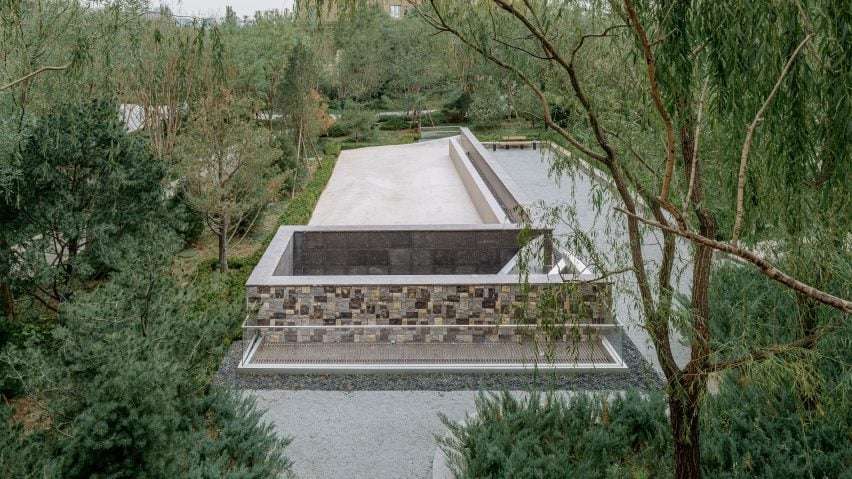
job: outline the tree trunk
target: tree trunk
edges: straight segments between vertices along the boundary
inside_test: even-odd
[[[15,298],[8,281],[4,280],[0,282],[0,302],[2,302],[4,314],[7,320],[13,320],[15,316]],[[9,247],[5,239],[0,239],[0,249],[6,251]],[[8,268],[5,273],[9,272]]]
[[[15,316],[15,299],[8,282],[4,281],[0,284],[0,299],[2,299],[4,315],[8,321],[14,320]]]
[[[222,223],[218,237],[219,261],[219,268],[221,273],[228,273],[227,250],[229,219],[226,213],[223,217]]]
[[[700,431],[699,420],[700,410],[699,399],[706,388],[707,377],[704,373],[707,359],[710,354],[710,332],[708,323],[710,311],[710,280],[714,250],[706,245],[696,244],[694,253],[691,292],[692,327],[693,331],[691,342],[691,359],[685,368],[686,379],[681,378],[675,385],[678,391],[670,391],[669,403],[671,424],[675,448],[675,478],[700,478]],[[711,238],[715,237],[717,228],[716,218],[704,205],[703,188],[703,173],[700,163],[692,164],[696,161],[693,118],[691,114],[680,130],[683,170],[687,183],[694,167],[694,183],[691,192],[691,205],[697,219],[700,233]]]
[[[670,391],[669,398],[670,420],[673,434],[674,446],[675,478],[680,479],[701,479],[700,460],[700,450],[699,409],[698,396],[692,389],[691,380],[687,385],[679,384],[674,387],[687,389],[686,390]]]
[[[298,175],[300,163],[301,150],[302,144],[302,126],[301,121],[299,125],[298,136],[296,154],[296,160],[294,172],[294,176],[292,180],[291,197],[295,196],[296,186],[298,179]]]

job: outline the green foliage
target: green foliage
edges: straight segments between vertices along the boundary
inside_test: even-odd
[[[115,243],[138,232],[143,225],[163,219],[165,211],[161,183],[165,174],[164,166],[152,157],[143,141],[126,133],[116,113],[116,106],[112,101],[98,100],[84,103],[61,104],[54,113],[39,119],[25,137],[18,160],[19,175],[12,194],[1,199],[5,204],[1,209],[15,211],[15,219],[4,232],[8,243],[21,245],[18,256],[20,279],[31,286],[50,284],[50,300],[60,302],[70,298],[75,283],[95,273],[112,269],[114,260],[110,253]]]
[[[13,411],[6,402],[0,402],[0,476],[8,478],[34,479],[52,476],[40,473],[40,465],[45,451],[41,444],[42,436],[38,434],[29,434],[21,424],[12,420]],[[59,477],[55,473],[52,477]]]
[[[378,46],[386,44],[383,37],[394,22],[377,7],[366,7],[356,9],[339,23],[335,31],[335,44],[339,49],[337,71],[337,89],[339,98],[362,100],[381,96],[382,88],[388,80],[390,73],[385,49]]]
[[[323,155],[331,157],[335,157],[339,154],[341,149],[339,143],[334,141],[327,141],[323,146]]]
[[[31,444],[51,453],[27,457],[1,456],[0,471],[23,459],[30,473],[42,471],[45,477],[276,477],[290,466],[282,454],[287,442],[277,438],[269,426],[260,422],[260,414],[251,402],[223,390],[207,387],[211,373],[228,344],[223,339],[241,317],[242,305],[239,301],[201,301],[209,294],[195,286],[180,288],[166,273],[179,241],[154,230],[121,247],[123,261],[113,279],[89,293],[79,295],[60,311],[59,326],[52,332],[51,347],[12,348],[1,357],[24,380],[24,390],[46,407],[47,423],[36,427],[39,433],[29,439],[18,435],[12,449],[24,453]]]
[[[448,122],[461,122],[466,121],[472,101],[471,94],[465,91],[461,93],[443,106],[442,111]]]
[[[297,193],[289,202],[286,209],[282,215],[280,220],[281,224],[307,224],[315,206],[332,173],[336,159],[336,157],[329,156],[321,160],[318,167],[310,181],[304,186],[303,190]]]
[[[822,404],[819,411],[808,411],[792,384],[769,391],[759,385],[731,380],[723,382],[719,395],[703,416],[702,428],[705,432],[702,442],[702,467],[709,478],[757,478],[802,477],[837,478],[848,477],[852,454],[848,445],[852,416],[849,395],[852,389],[848,383],[831,392],[838,396],[831,402]]]
[[[504,393],[498,396],[480,396],[476,403],[476,415],[459,424],[443,419],[451,434],[440,442],[459,478],[533,477],[537,478],[590,477],[664,477],[670,475],[672,450],[665,401],[658,393],[646,398],[634,393],[607,401],[584,395],[576,395],[567,400],[559,396],[534,394],[521,400]],[[801,400],[789,389],[780,388],[770,393],[758,386],[726,381],[718,394],[702,411],[702,471],[708,478],[845,477],[852,455],[848,447],[849,424],[852,419],[852,409],[849,405],[849,385],[842,391],[834,391],[841,396],[816,414],[803,417]]]
[[[445,36],[436,36],[413,14],[400,19],[393,19],[375,5],[360,5],[338,20],[334,28],[334,41],[336,61],[330,85],[338,99],[368,102],[370,109],[390,109],[423,110],[426,99],[432,94],[438,93],[442,85],[449,81],[450,72],[454,65],[448,58],[449,38]]]
[[[726,359],[743,356],[747,347],[770,346],[791,341],[812,333],[815,328],[828,328],[811,350],[792,349],[786,354],[748,365],[741,370],[728,372],[722,379],[720,391],[703,420],[702,430],[713,432],[704,438],[704,466],[716,472],[715,477],[732,478],[759,477],[844,477],[852,460],[852,450],[848,449],[849,426],[852,415],[852,385],[847,366],[852,362],[852,328],[839,312],[826,308],[814,307],[755,271],[733,264],[716,269],[713,276],[712,336]],[[828,286],[848,293],[852,270],[846,258],[844,267],[838,266],[827,282]]]
[[[388,116],[379,120],[378,125],[379,129],[384,130],[402,130],[411,128],[413,122],[404,116]]]
[[[329,131],[329,136],[348,136],[351,140],[356,142],[369,140],[373,134],[376,121],[376,116],[375,112],[365,109],[359,104],[349,103],[342,112],[341,116],[335,123]]]
[[[294,144],[301,143],[311,143],[327,129],[328,118],[325,112],[325,105],[317,91],[320,73],[319,60],[311,48],[299,40],[290,52],[277,94],[279,101],[278,106],[284,114],[286,126],[291,130]]]
[[[187,202],[184,191],[179,189],[167,200],[167,208],[169,212],[168,218],[168,223],[171,227],[182,239],[185,244],[191,244],[198,240],[204,230],[205,226],[203,221]]]
[[[489,81],[481,83],[472,95],[468,111],[468,116],[473,123],[478,126],[492,126],[507,118],[510,112],[509,105],[505,96],[501,92],[497,85]]]
[[[293,191],[294,187],[298,186],[301,182],[305,173],[305,169],[300,167],[300,163],[296,155],[296,143],[289,132],[280,134],[274,136],[272,143],[280,152],[274,163],[282,174],[281,188],[282,192],[287,193]]]
[[[469,417],[462,423],[454,423],[443,418],[452,435],[440,442],[458,478],[545,478],[568,477],[601,478],[663,476],[670,468],[664,401],[658,394],[645,400],[635,392],[609,399],[579,394],[566,398],[557,394],[542,395],[534,391],[527,397],[517,398],[508,393],[497,395],[480,395],[476,401],[476,415]]]
[[[301,37],[294,32],[296,27],[290,19],[282,16],[265,15],[257,18],[254,24],[235,28],[224,28],[223,35],[225,42],[230,48],[236,69],[236,86],[241,90],[254,93],[263,99],[263,108],[267,111],[272,111],[279,101],[279,86],[284,72],[281,66],[286,64],[294,42]]]

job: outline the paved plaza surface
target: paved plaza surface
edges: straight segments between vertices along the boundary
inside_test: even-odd
[[[314,225],[405,225],[438,224],[483,224],[482,220],[449,156],[449,139],[441,139],[421,143],[363,148],[341,152],[331,177],[317,204],[309,224]]]

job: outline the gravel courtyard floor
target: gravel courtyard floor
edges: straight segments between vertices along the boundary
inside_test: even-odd
[[[551,388],[568,391],[619,391],[627,389],[653,390],[661,386],[659,379],[633,344],[625,339],[622,355],[629,368],[626,374],[545,374],[535,377],[530,374],[449,374],[287,375],[237,376],[236,368],[242,353],[242,342],[233,343],[213,383],[239,390],[256,398],[258,405],[266,411],[264,416],[280,434],[292,437],[294,442],[286,449],[298,478],[376,478],[430,478],[435,446],[435,435],[444,433],[445,428],[439,417],[439,413],[458,421],[474,411],[474,399],[480,391],[527,391],[531,388]]]

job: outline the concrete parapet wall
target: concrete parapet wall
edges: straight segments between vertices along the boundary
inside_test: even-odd
[[[512,192],[507,182],[511,181],[509,175],[505,174],[497,163],[491,160],[487,151],[483,145],[472,133],[468,128],[464,127],[460,129],[459,145],[501,207],[511,221],[519,224],[525,222],[524,214],[519,200]]]
[[[456,138],[452,138],[449,143],[450,156],[462,181],[476,208],[485,223],[510,223],[508,216],[481,177]]]

